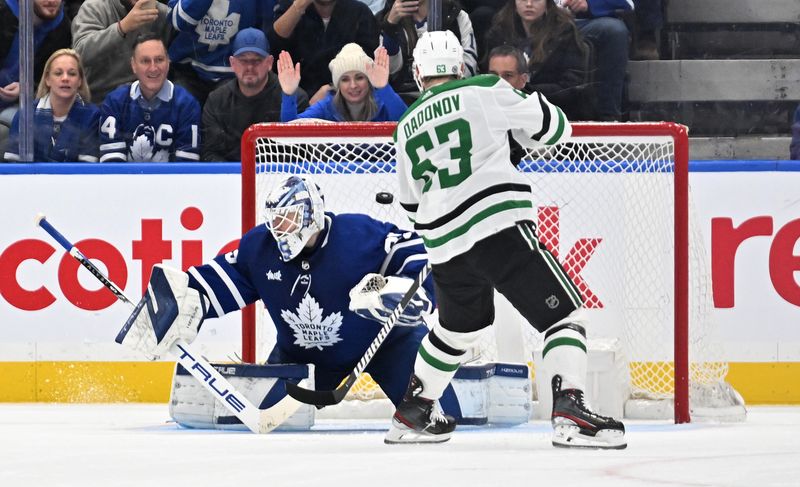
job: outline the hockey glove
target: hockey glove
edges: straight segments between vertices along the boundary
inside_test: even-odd
[[[189,277],[186,273],[160,265],[154,265],[146,293],[134,309],[117,338],[118,342],[131,348],[142,352],[150,360],[157,360],[166,354],[175,341],[181,339],[190,344],[195,338],[208,308],[207,299],[196,290],[188,287]]]
[[[378,274],[368,274],[349,292],[350,300],[349,308],[361,317],[383,323],[391,314],[397,306],[413,282],[410,278],[394,276],[385,277]],[[405,308],[395,324],[402,326],[413,326],[424,324],[422,315],[432,313],[433,305],[424,288],[420,288]]]

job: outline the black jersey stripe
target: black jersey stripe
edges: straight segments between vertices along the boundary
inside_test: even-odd
[[[401,202],[400,205],[406,212],[415,213],[418,211],[418,204],[414,204],[404,203]]]
[[[551,122],[551,115],[550,110],[547,104],[543,99],[541,94],[537,92],[537,95],[543,115],[542,125],[541,130],[532,136],[531,139],[538,141],[546,134],[549,129]]]
[[[415,230],[431,230],[443,226],[452,221],[461,215],[474,205],[487,197],[504,192],[532,192],[531,186],[526,184],[510,183],[503,183],[483,189],[463,202],[450,212],[431,222],[425,223],[421,223],[417,222],[414,226]]]

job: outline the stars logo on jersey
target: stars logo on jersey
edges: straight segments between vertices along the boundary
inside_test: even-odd
[[[321,351],[324,347],[333,345],[341,341],[339,333],[343,318],[339,311],[324,317],[324,311],[310,294],[306,294],[301,301],[296,311],[281,310],[281,318],[292,328],[295,338],[295,345],[308,349],[315,348]]]
[[[229,44],[232,37],[239,31],[240,13],[234,13],[228,14],[230,5],[230,0],[213,0],[212,4],[209,8],[206,15],[200,21],[195,29],[198,35],[199,42],[208,46],[208,51],[214,51],[218,46]]]

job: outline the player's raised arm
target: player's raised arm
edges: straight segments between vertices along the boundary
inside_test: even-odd
[[[506,115],[508,126],[516,140],[525,147],[535,147],[545,145],[551,145],[562,142],[571,136],[572,130],[571,124],[562,110],[557,106],[548,101],[546,97],[537,91],[529,95],[515,89],[503,79],[499,77],[496,90],[494,90],[496,103],[502,108],[501,112]]]

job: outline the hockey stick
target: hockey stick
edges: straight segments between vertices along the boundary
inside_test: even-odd
[[[415,279],[391,314],[384,322],[378,333],[354,369],[340,385],[331,391],[318,391],[306,389],[292,383],[286,382],[286,388],[288,394],[300,402],[320,406],[333,405],[341,402],[365,369],[385,339],[404,310],[426,278],[431,268],[429,261]]]
[[[300,403],[288,395],[271,407],[262,410],[257,408],[211,365],[185,341],[178,339],[169,350],[184,368],[201,383],[206,390],[236,416],[254,433],[267,433],[281,424],[298,409]],[[48,222],[42,213],[36,216],[36,224],[42,228],[121,301],[135,308],[142,305],[144,301],[136,305],[112,282],[75,246]],[[120,344],[133,322],[129,320],[122,328],[115,339]]]

